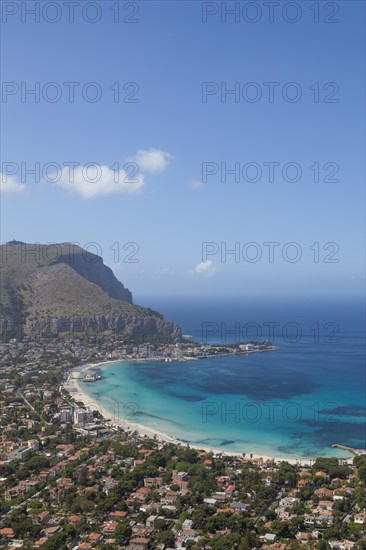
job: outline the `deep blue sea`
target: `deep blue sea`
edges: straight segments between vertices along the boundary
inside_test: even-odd
[[[345,456],[344,452],[330,447],[336,443],[358,448],[366,448],[365,310],[363,302],[352,299],[335,300],[245,299],[174,299],[154,300],[146,298],[138,302],[158,310],[168,319],[180,324],[184,333],[193,337],[192,342],[232,343],[236,341],[268,340],[281,348],[275,351],[194,361],[165,363],[148,361],[112,364],[102,369],[103,380],[84,386],[91,398],[118,412],[120,416],[156,429],[190,443],[224,450],[268,455],[283,458],[328,456]]]

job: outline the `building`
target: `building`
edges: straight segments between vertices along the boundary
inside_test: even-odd
[[[72,419],[71,413],[69,409],[62,409],[59,415],[59,419],[60,423],[70,423]]]
[[[364,512],[360,512],[362,513],[356,514],[354,516],[354,522],[358,524],[366,524],[366,513]]]
[[[93,413],[94,412],[89,409],[75,409],[74,412],[73,416],[74,424],[81,426],[83,426],[88,423],[93,421]]]

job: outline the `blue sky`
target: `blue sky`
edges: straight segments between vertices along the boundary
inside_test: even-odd
[[[241,2],[237,20],[220,12],[221,2],[120,2],[120,22],[113,22],[112,0],[92,5],[86,17],[101,16],[94,24],[82,18],[81,5],[75,8],[75,21],[70,24],[67,7],[60,1],[60,21],[50,23],[56,12],[40,13],[40,22],[22,12],[22,2],[3,2],[2,47],[2,243],[14,238],[28,242],[77,242],[101,253],[105,261],[137,297],[145,295],[241,295],[333,296],[362,294],[364,286],[364,2],[319,2],[319,23],[314,22],[313,2],[279,3],[271,24],[265,2],[258,2],[258,22],[247,22],[256,15],[247,2]],[[37,164],[42,168],[54,162],[64,170],[55,184],[23,172]],[[109,166],[127,167],[138,166],[137,182],[122,182],[126,174],[120,171],[118,183]],[[90,181],[95,173],[81,170],[88,163],[96,163],[101,171],[95,184]],[[222,166],[239,168],[239,181],[223,173]],[[23,92],[39,83],[39,102]],[[75,100],[70,103],[66,82],[75,82]],[[73,182],[64,164],[78,162]],[[322,180],[337,167],[336,182]],[[268,163],[274,163],[274,182],[269,181]],[[275,243],[273,262],[269,261],[269,242]],[[241,257],[225,254],[225,249],[237,248]],[[102,94],[98,102],[89,101],[95,89]],[[214,92],[202,98],[205,81]],[[274,82],[274,99],[269,101],[269,82]],[[241,96],[220,94],[236,87]],[[202,167],[217,173],[202,178]],[[315,163],[319,163],[319,182],[315,181]],[[53,93],[62,91],[59,101],[52,102]],[[114,102],[117,83],[121,101]],[[217,10],[204,21],[202,13]],[[250,101],[255,93],[263,94],[256,102]],[[136,23],[123,22],[122,18],[136,18]],[[300,91],[299,101],[289,101]],[[46,180],[54,174],[50,167]],[[212,254],[202,255],[202,247]],[[225,2],[231,9],[236,2]],[[323,20],[339,19],[335,24]],[[11,14],[17,3],[18,13]],[[28,1],[29,9],[37,3]],[[287,21],[298,16],[298,22]]]

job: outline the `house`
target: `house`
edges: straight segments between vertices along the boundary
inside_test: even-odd
[[[283,498],[279,501],[279,505],[282,507],[287,508],[292,507],[298,503],[300,502],[299,498],[293,497],[288,496]]]
[[[178,492],[168,490],[165,495],[161,498],[161,503],[164,504],[169,504],[173,502],[177,499],[178,495]]]
[[[39,539],[34,543],[34,546],[38,548],[40,547],[47,542],[48,538],[47,537],[43,537]]]
[[[322,471],[319,471],[315,473],[316,478],[317,477],[321,477],[325,480],[327,480],[329,476],[328,475],[326,472]]]
[[[71,525],[76,526],[81,525],[83,522],[83,518],[79,515],[71,515],[73,516],[69,516],[68,520]]]
[[[347,540],[340,541],[336,540],[332,540],[334,541],[328,541],[328,543],[332,549],[333,550],[350,550],[355,547],[355,543],[351,541]]]
[[[161,487],[162,485],[162,478],[158,477],[145,477],[144,480],[144,487],[149,488],[154,488]]]
[[[194,529],[183,529],[177,534],[176,541],[177,547],[180,548],[185,547],[187,542],[190,540],[196,542],[198,541],[199,537]]]
[[[187,519],[183,521],[182,525],[182,529],[192,529],[193,521],[194,520]]]
[[[116,521],[109,521],[103,524],[101,529],[103,534],[107,535],[112,534],[113,534],[118,526],[118,522]]]
[[[148,539],[144,537],[136,537],[138,538],[131,539],[128,548],[130,550],[148,550],[149,546],[149,539]]]
[[[131,494],[131,498],[133,496],[139,500],[141,501],[145,501],[149,493],[149,489],[146,487],[140,487],[136,492]]]
[[[268,533],[267,533],[263,536],[263,540],[266,542],[275,542],[276,538],[277,538],[276,534]]]
[[[217,501],[222,503],[226,501],[228,498],[225,492],[217,492],[213,494],[213,496]]]
[[[275,544],[271,544],[262,546],[262,550],[284,550],[286,549],[286,545],[281,543],[273,543]]]
[[[123,518],[127,516],[127,512],[125,511],[112,511],[114,512],[110,512],[108,516],[111,520],[119,521],[123,519]]]
[[[326,510],[325,510],[320,514],[319,515],[317,519],[316,517],[316,523],[319,525],[323,523],[330,525],[333,523],[333,516],[331,512]]]
[[[45,528],[41,531],[41,535],[45,536],[46,537],[50,537],[60,531],[61,527],[59,526],[54,526],[46,528]]]
[[[50,491],[51,497],[56,500],[59,505],[61,502],[65,497],[67,492],[71,490],[73,486],[62,484],[60,483]]]
[[[225,490],[225,495],[230,498],[232,498],[235,494],[235,485],[231,484],[233,485],[229,485]]]
[[[334,496],[333,495],[333,491],[329,489],[325,488],[320,488],[316,490],[315,489],[314,493],[316,496],[321,497],[326,497],[326,498]]]
[[[337,484],[342,484],[343,482],[344,481],[340,478],[333,478],[331,482],[332,485]]]
[[[114,488],[117,483],[116,480],[110,477],[103,476],[101,480],[101,484],[103,485],[103,492],[104,492],[108,495],[111,489],[112,490]]]
[[[215,506],[217,502],[218,501],[214,498],[205,498],[204,501],[204,503],[209,505],[210,506]]]
[[[235,512],[250,512],[251,508],[250,505],[242,503],[243,502],[233,502],[231,505],[231,509]]]
[[[342,487],[335,489],[334,493],[337,495],[343,495],[348,497],[353,495],[354,493],[354,488],[350,487]]]
[[[39,525],[46,524],[47,524],[50,518],[50,515],[48,511],[42,511],[34,517],[34,522]]]
[[[5,527],[5,528],[0,529],[0,536],[3,536],[9,538],[13,538],[15,534],[12,528]]]
[[[216,479],[217,484],[221,486],[227,486],[230,484],[231,478],[228,476],[218,476]]]
[[[301,487],[307,486],[312,484],[312,483],[311,479],[302,479],[298,482],[298,486]]]
[[[6,501],[9,501],[17,498],[20,494],[20,492],[19,487],[13,487],[6,490],[5,493],[4,497]]]
[[[366,524],[366,513],[364,512],[360,512],[362,513],[355,514],[354,517],[354,523],[361,524]]]
[[[92,532],[88,537],[88,540],[92,543],[101,543],[103,537],[101,533]]]
[[[189,481],[189,476],[187,472],[173,470],[172,475],[172,479],[174,484],[178,484],[179,485],[182,481],[186,482]]]
[[[150,515],[146,520],[146,527],[153,527],[155,520],[159,517],[156,515]]]
[[[299,532],[296,534],[296,538],[299,542],[307,544],[305,543],[307,543],[314,539],[317,539],[318,537],[318,532],[316,531],[311,532],[313,533],[305,532]]]
[[[321,511],[326,510],[331,511],[334,505],[334,502],[332,501],[319,501],[318,506],[318,510]]]

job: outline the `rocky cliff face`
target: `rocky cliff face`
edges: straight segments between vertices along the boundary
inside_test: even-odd
[[[102,258],[67,243],[55,245],[51,251],[50,246],[19,243],[12,242],[0,247],[1,268],[0,305],[0,329],[3,340],[23,333],[35,339],[41,337],[109,335],[114,334],[123,339],[174,341],[182,336],[180,329],[176,324],[165,321],[162,315],[152,310],[132,305],[132,294],[116,278],[111,269],[104,265]]]
[[[131,292],[123,286],[123,284],[114,276],[113,272],[108,266],[104,265],[103,260],[101,257],[89,252],[83,256],[83,253],[75,253],[71,252],[57,256],[51,265],[64,264],[70,265],[76,272],[90,282],[94,283],[107,293],[109,297],[119,300],[127,302],[131,304],[133,303]]]
[[[176,324],[168,322],[161,318],[152,310],[150,314],[146,314],[137,312],[113,313],[105,315],[89,316],[49,317],[26,322],[25,329],[27,334],[39,335],[41,337],[55,337],[60,335],[72,337],[77,337],[82,334],[87,336],[112,334],[117,335],[126,340],[135,339],[141,341],[147,341],[150,339],[159,339],[162,341],[173,341],[180,338],[181,334],[180,328]]]

